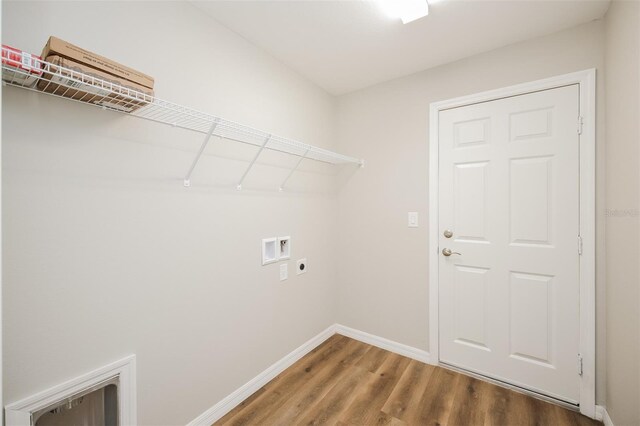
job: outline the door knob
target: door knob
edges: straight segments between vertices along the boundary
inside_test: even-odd
[[[453,254],[457,255],[461,255],[461,253],[455,252],[448,248],[444,248],[442,251],[442,254],[447,257],[451,256]]]

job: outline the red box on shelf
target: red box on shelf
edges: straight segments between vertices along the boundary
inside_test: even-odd
[[[38,78],[42,75],[41,62],[41,57],[36,55],[31,54],[9,46],[2,45],[2,63],[3,67],[2,76],[3,80],[13,84],[29,87],[33,85]]]

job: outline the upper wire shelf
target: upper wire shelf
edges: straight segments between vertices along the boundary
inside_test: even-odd
[[[209,140],[213,136],[256,146],[260,148],[238,185],[241,190],[242,181],[261,152],[265,149],[277,151],[301,157],[281,186],[280,190],[304,158],[332,164],[349,164],[364,165],[364,160],[344,155],[328,150],[276,135],[155,97],[148,94],[65,67],[28,56],[30,61],[35,62],[40,66],[25,66],[24,57],[15,58],[15,52],[2,46],[2,71],[3,85],[8,85],[88,104],[102,108],[204,134],[205,138],[195,159],[185,178],[185,186],[190,186],[190,177]]]

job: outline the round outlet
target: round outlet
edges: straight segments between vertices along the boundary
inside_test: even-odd
[[[307,269],[308,269],[307,265],[307,261],[306,258],[302,258],[297,261],[297,266],[296,273],[299,275],[305,273],[306,273]]]

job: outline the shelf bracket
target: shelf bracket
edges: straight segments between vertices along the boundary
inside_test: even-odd
[[[210,129],[206,135],[196,156],[193,161],[191,166],[187,174],[184,179],[184,187],[191,187],[191,177],[194,170],[208,143],[213,134],[213,133],[218,125],[218,120],[215,120],[212,124]]]
[[[284,187],[287,182],[293,174],[298,168],[302,161],[305,159],[309,152],[309,150],[306,150],[303,156],[302,155],[296,164],[291,170],[280,186],[279,189],[280,193],[284,191]]]
[[[271,138],[270,134],[265,140],[242,176],[237,185],[237,190],[242,190],[242,184],[247,175],[262,152]]]

